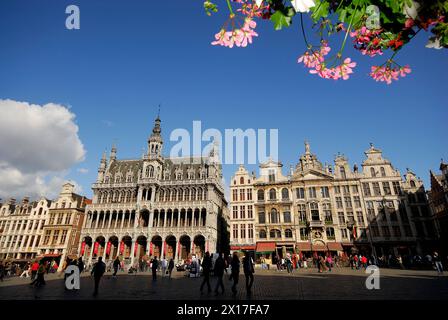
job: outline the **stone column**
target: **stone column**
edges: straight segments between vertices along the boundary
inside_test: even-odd
[[[92,237],[92,241],[90,251],[89,263],[90,265],[92,264],[93,256],[94,251],[95,243]]]
[[[162,243],[161,252],[160,260],[162,260],[164,258],[165,250],[166,243],[163,239]]]
[[[134,264],[135,256],[135,246],[136,240],[134,240],[132,241],[131,250],[131,266],[135,265]]]

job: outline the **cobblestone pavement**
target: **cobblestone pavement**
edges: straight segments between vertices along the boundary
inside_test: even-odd
[[[97,298],[93,298],[93,279],[85,274],[81,280],[81,291],[65,291],[63,279],[55,275],[46,276],[47,285],[37,289],[29,285],[29,279],[10,278],[0,283],[0,300],[90,300],[94,299],[103,300],[249,300],[381,300],[448,300],[448,276],[438,276],[432,271],[416,271],[381,269],[381,290],[367,290],[365,284],[368,275],[363,272],[344,268],[334,270],[330,273],[319,274],[314,270],[301,270],[290,276],[285,272],[256,270],[253,296],[247,297],[244,286],[246,280],[241,276],[237,297],[232,296],[230,288],[232,283],[225,277],[226,294],[217,296],[213,294],[200,295],[201,278],[187,278],[184,273],[176,273],[172,280],[159,277],[157,282],[153,282],[149,274],[128,275],[122,274],[115,278],[108,274],[103,278],[100,287],[100,292]],[[212,278],[212,287],[216,280]]]

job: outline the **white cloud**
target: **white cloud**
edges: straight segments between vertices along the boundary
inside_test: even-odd
[[[79,168],[78,167],[77,172],[82,174],[86,174],[90,171],[86,168]]]
[[[0,100],[0,197],[4,198],[13,197],[19,198],[26,195],[32,197],[44,196],[51,198],[58,194],[65,179],[68,169],[75,164],[84,160],[86,151],[78,135],[78,127],[74,121],[75,116],[68,108],[58,104],[49,103],[43,106],[10,100]]]

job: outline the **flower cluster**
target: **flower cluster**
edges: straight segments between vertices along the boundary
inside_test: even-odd
[[[216,40],[211,43],[213,45],[220,45],[226,47],[233,48],[234,46],[241,47],[245,47],[253,42],[253,37],[257,37],[258,35],[254,30],[256,27],[256,22],[249,18],[246,18],[244,24],[241,28],[235,28],[235,27],[231,30],[226,30],[224,27],[221,31],[214,36]]]
[[[377,55],[382,55],[383,53],[381,46],[381,37],[380,39],[381,30],[371,30],[364,26],[359,29],[352,32],[350,32],[350,36],[355,39],[353,41],[354,43],[354,47],[358,50],[364,55],[369,55],[367,56],[373,57]]]
[[[332,79],[337,80],[341,79],[345,80],[349,79],[349,75],[353,73],[352,69],[356,66],[356,62],[352,62],[350,58],[344,59],[340,65],[329,67],[326,66],[325,56],[331,51],[331,49],[326,41],[322,41],[322,45],[318,51],[315,51],[311,49],[306,52],[298,59],[298,63],[302,63],[308,68],[312,70],[308,71],[312,74],[316,74],[325,79]]]
[[[252,18],[256,17],[258,18],[269,19],[269,11],[270,7],[267,1],[260,1],[259,5],[257,2],[259,1],[247,0],[234,0],[234,2],[238,3],[242,6],[236,11],[240,12],[247,17]],[[267,4],[264,3],[266,2]]]
[[[412,72],[409,66],[407,65],[403,67],[395,66],[393,67],[389,64],[385,66],[372,66],[370,75],[375,81],[380,82],[386,82],[387,84],[391,84],[393,80],[399,80],[399,76],[404,77],[408,74]]]

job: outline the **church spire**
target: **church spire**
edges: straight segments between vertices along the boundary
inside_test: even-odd
[[[155,120],[154,125],[151,136],[150,137],[148,141],[148,154],[150,158],[156,158],[160,157],[162,153],[163,141],[161,133],[162,133],[161,125],[160,112],[160,105],[159,108],[159,113],[156,119]]]

